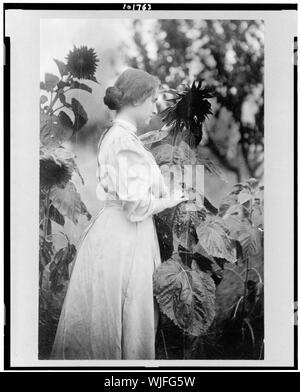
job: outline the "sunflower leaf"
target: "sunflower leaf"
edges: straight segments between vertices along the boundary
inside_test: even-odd
[[[68,244],[65,248],[61,248],[55,255],[54,259],[50,266],[50,274],[49,279],[50,283],[50,287],[53,293],[57,293],[61,291],[64,287],[64,282],[69,280],[69,272],[68,268],[69,264],[73,261],[76,254],[76,247],[72,244]]]
[[[162,140],[168,136],[170,132],[170,128],[167,129],[155,130],[142,134],[139,138],[143,143],[145,145],[149,145],[158,142]]]
[[[236,249],[235,242],[229,235],[229,231],[222,219],[218,217],[211,217],[197,227],[196,230],[198,238],[200,244],[210,256],[221,258],[223,258],[232,263],[236,263]]]
[[[192,335],[197,336],[205,334],[213,322],[215,315],[214,300],[215,302],[215,285],[211,277],[207,274],[199,270],[192,269],[183,264],[179,256],[174,254],[171,259],[161,264],[156,270],[153,277],[153,282],[154,294],[159,304],[161,311],[179,327],[186,332]]]
[[[65,74],[66,76],[69,72],[66,64],[63,62],[59,60],[55,59],[53,59],[57,65],[58,68],[61,76],[62,78]]]
[[[252,200],[252,195],[248,192],[240,192],[238,195],[238,201],[241,205],[246,203],[251,200]]]
[[[67,128],[70,129],[74,128],[73,127],[73,123],[69,116],[63,111],[61,110],[58,115],[58,116],[60,120],[62,125]]]
[[[196,243],[196,233],[195,229],[202,221],[204,216],[202,211],[198,209],[197,205],[192,201],[188,201],[177,206],[175,210],[173,221],[173,238],[182,246],[187,250],[192,251]]]
[[[97,79],[93,76],[89,77],[88,79],[93,81],[98,84],[100,84]]]
[[[153,148],[151,151],[158,165],[168,164],[172,163],[173,159],[173,155],[174,147],[170,144],[166,143],[161,145],[160,145]]]
[[[185,141],[181,141],[178,146],[172,146],[171,144],[167,143],[162,144],[153,148],[151,151],[155,158],[157,163],[160,165],[164,164],[187,165],[193,165],[197,163],[196,154]]]
[[[228,207],[226,211],[224,211],[224,206],[222,211],[223,215],[222,218],[228,229],[230,234],[230,238],[234,239],[235,240],[239,240],[241,230],[242,230],[245,224],[245,222],[247,222],[249,218],[249,214],[248,210],[242,205],[236,204]]]
[[[80,83],[77,81],[73,81],[71,85],[71,89],[80,89],[86,91],[90,93],[92,93],[92,88],[91,88],[85,84],[84,83]]]
[[[59,152],[61,156],[61,160],[62,159],[66,160],[72,169],[72,171],[75,171],[79,177],[82,183],[83,186],[85,184],[84,181],[84,180],[81,174],[74,158],[76,157],[71,151],[67,150],[66,149],[64,153]],[[56,151],[58,150],[57,148]]]
[[[50,91],[49,92],[53,90],[59,81],[59,78],[57,76],[50,73],[45,73],[45,87],[46,91]]]
[[[84,180],[74,159],[70,159],[69,161],[72,165],[74,171],[76,172],[80,179],[83,186],[85,184]]]
[[[74,132],[76,132],[80,129],[87,123],[88,119],[87,113],[85,111],[82,105],[81,105],[79,101],[74,98],[73,97],[71,103],[73,112],[75,117],[75,119],[73,127]]]
[[[40,140],[43,145],[49,148],[54,148],[60,146],[64,142],[68,140],[72,136],[73,132],[72,128],[66,125],[62,119],[62,115],[56,116],[54,115],[50,116],[45,114],[41,114],[40,119],[41,128],[40,133]]]
[[[210,159],[208,158],[202,159],[204,158],[197,158],[197,162],[198,164],[202,164],[209,173],[216,176],[221,180],[226,183],[228,183],[228,180],[225,174],[219,165],[218,165]]]
[[[52,155],[53,159],[57,161],[67,161],[73,159],[75,156],[73,152],[61,146],[59,147],[54,149]]]
[[[64,226],[65,222],[64,216],[51,204],[49,210],[49,219],[53,220],[53,221],[62,226]]]
[[[51,262],[51,261],[53,254],[53,246],[52,242],[47,242],[43,236],[41,234],[39,240],[40,240],[39,253],[39,261],[41,266],[44,267]]]
[[[59,99],[62,104],[67,108],[72,109],[72,105],[66,101],[66,97],[64,93],[61,92],[59,95]]]
[[[54,207],[64,216],[68,217],[74,224],[78,224],[78,219],[80,215],[82,210],[81,199],[80,195],[77,191],[74,184],[70,180],[64,188],[53,187],[50,192],[50,198]]]
[[[174,147],[174,154],[173,158],[175,164],[188,165],[192,165],[196,164],[196,154],[189,146],[186,142],[182,141],[181,141],[179,145]]]
[[[41,95],[40,98],[40,103],[41,105],[45,104],[48,100],[48,99],[45,95]]]
[[[87,209],[86,205],[81,201],[81,214],[86,216],[88,220],[91,220],[92,216]]]
[[[239,241],[242,247],[243,257],[244,258],[251,257],[249,256],[254,256],[260,253],[262,246],[262,236],[261,232],[258,228],[254,227],[248,222],[243,222],[245,223],[241,226],[237,240]]]

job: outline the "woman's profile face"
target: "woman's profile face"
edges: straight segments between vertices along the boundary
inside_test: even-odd
[[[158,98],[158,88],[150,97],[146,98],[146,100],[138,104],[136,107],[137,122],[141,125],[148,125],[152,117],[156,115],[157,113],[157,107],[156,103]]]

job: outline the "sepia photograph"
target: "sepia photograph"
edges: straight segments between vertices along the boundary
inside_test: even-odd
[[[264,212],[264,24],[262,20],[110,19],[43,19],[40,23],[40,186],[39,299],[39,359],[264,359]]]

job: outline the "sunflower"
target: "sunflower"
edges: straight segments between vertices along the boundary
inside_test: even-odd
[[[199,81],[197,87],[195,80],[191,86],[185,85],[182,92],[171,90],[169,92],[176,96],[174,98],[167,100],[173,103],[173,105],[167,108],[161,113],[163,122],[168,126],[173,125],[178,131],[182,132],[185,126],[194,136],[197,144],[202,140],[202,124],[211,113],[211,104],[207,99],[214,97],[213,96],[210,88],[201,88],[202,81]]]
[[[78,48],[74,45],[73,51],[70,51],[66,58],[67,62],[67,67],[70,73],[75,77],[79,79],[88,79],[96,81],[95,76],[94,77],[96,71],[98,59],[95,52],[91,47],[89,50],[87,46],[82,46]]]
[[[55,185],[63,189],[72,176],[72,167],[68,163],[61,161],[55,161],[51,156],[47,156],[40,159],[40,184],[41,188],[45,188],[48,189]]]

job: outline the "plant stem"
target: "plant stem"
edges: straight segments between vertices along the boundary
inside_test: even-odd
[[[174,127],[174,132],[172,140],[172,146],[175,146],[176,145],[177,131]]]
[[[50,114],[51,111],[58,98],[59,95],[58,94],[57,92],[53,100],[49,106],[49,107],[46,113],[47,115]],[[51,93],[52,95],[52,92]]]
[[[174,128],[174,134],[172,140],[172,146],[175,147],[176,145],[176,141],[178,134],[178,130]],[[186,350],[185,333],[183,333],[183,359],[186,359]],[[188,229],[187,236],[187,246],[189,247],[190,240],[189,236],[190,230],[190,219],[188,224],[187,231]],[[184,170],[183,166],[181,166],[182,174],[182,192],[184,188]],[[175,210],[172,221],[172,231],[173,229],[175,216],[176,216],[177,209],[179,205],[175,206]],[[180,266],[185,275],[190,288],[191,291],[192,289],[192,288],[190,284],[188,276],[185,270]],[[187,255],[185,255],[185,263],[187,266]],[[174,149],[173,147],[172,156],[172,162],[173,164],[173,159]]]
[[[262,340],[260,348],[259,358],[257,359],[261,360],[262,358],[264,345],[264,341]]]
[[[248,319],[246,318],[244,318],[244,322],[247,326],[249,330],[251,336],[252,346],[252,352],[254,356],[255,342],[255,338],[253,329]]]
[[[246,272],[244,284],[244,293],[243,310],[243,316],[244,318],[246,302],[247,286],[248,279],[250,267],[249,269],[249,255],[246,260]],[[250,215],[251,225],[252,223],[252,207],[253,203],[252,202],[252,197],[250,200],[250,205],[249,209],[250,211]]]
[[[59,97],[59,89],[56,93],[55,97],[54,98],[52,102],[52,91],[51,94],[51,102],[48,109],[46,113],[47,115],[51,112],[54,105],[58,99]],[[69,75],[66,81],[66,83],[68,83],[72,76],[70,75]]]
[[[238,276],[242,283],[244,283],[244,280],[242,276],[236,271],[232,268],[227,268],[229,267],[224,266],[224,270],[225,270],[229,271],[233,273],[237,276]],[[247,259],[248,261],[248,258]]]
[[[45,214],[43,230],[44,236],[43,246],[45,246],[46,239],[47,233],[47,229],[49,216],[49,212],[50,196],[51,187],[50,186],[46,195]],[[41,287],[42,284],[43,274],[44,267],[39,267],[41,268],[39,276],[39,286]]]
[[[160,330],[163,342],[165,353],[166,359],[169,359],[168,352],[167,353],[167,349],[164,333],[162,327],[161,330]]]
[[[249,257],[247,257],[246,266],[246,274],[244,284],[244,296],[242,312],[243,318],[244,318],[245,313],[246,301],[247,289],[247,285],[249,269]]]
[[[51,188],[50,186],[47,192],[46,198],[45,211],[45,212],[44,231],[44,239],[46,240],[47,233],[47,229],[49,217],[49,213],[50,195]]]
[[[236,305],[233,317],[232,316],[233,320],[236,316],[240,302],[244,299],[244,296],[241,296]]]
[[[229,311],[234,308],[235,308],[236,311],[236,307],[239,306],[240,301],[244,298],[243,297],[242,295],[239,299],[230,306],[224,309],[225,312]]]
[[[54,110],[53,109],[53,114],[57,111],[65,107],[65,105],[63,105],[59,107]]]
[[[262,283],[262,279],[260,274],[259,273],[256,268],[252,267],[247,269],[249,270],[247,271],[252,271],[251,270],[255,272],[259,280],[259,283]],[[242,271],[241,273],[242,275],[245,271],[246,273],[246,270]]]
[[[187,282],[188,282],[189,288],[192,293],[193,291],[193,290],[189,280],[189,278],[186,271],[185,272],[184,268],[182,268],[180,264],[179,264],[182,271],[181,272],[180,271],[178,275],[182,273],[183,272],[185,274]]]

